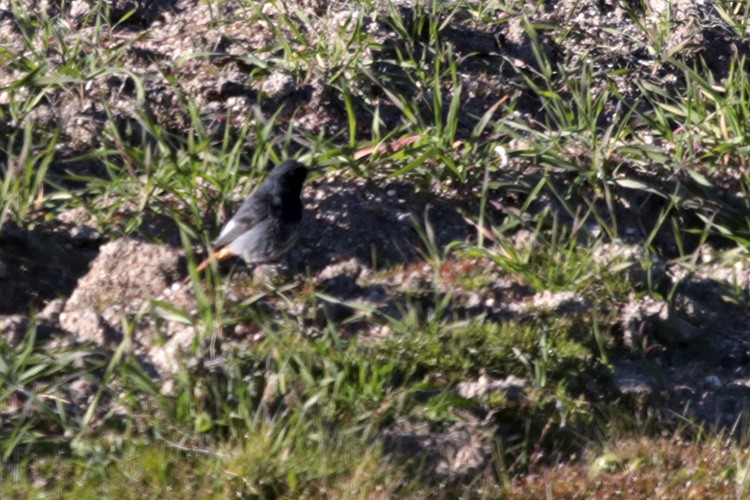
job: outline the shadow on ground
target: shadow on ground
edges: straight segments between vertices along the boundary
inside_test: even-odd
[[[79,278],[87,272],[90,263],[98,254],[98,243],[88,238],[79,238],[67,232],[50,229],[38,229],[29,231],[7,224],[0,232],[0,314],[27,314],[30,308],[41,309],[51,300],[58,297],[68,297],[74,290]]]

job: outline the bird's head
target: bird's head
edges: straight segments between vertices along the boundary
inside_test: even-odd
[[[281,186],[284,191],[299,193],[306,178],[309,170],[302,164],[296,161],[290,160],[286,160],[272,169],[269,175],[277,184]]]

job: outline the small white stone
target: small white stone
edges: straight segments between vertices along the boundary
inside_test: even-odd
[[[501,158],[501,167],[504,167],[508,165],[508,158],[506,149],[501,145],[497,145],[494,149],[495,154]]]

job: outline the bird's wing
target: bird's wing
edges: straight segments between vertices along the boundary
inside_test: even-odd
[[[267,217],[269,212],[268,201],[268,189],[264,189],[265,186],[261,186],[256,192],[241,205],[237,212],[225,225],[222,229],[217,239],[214,243],[214,247],[222,247],[232,242],[241,235],[249,230]]]

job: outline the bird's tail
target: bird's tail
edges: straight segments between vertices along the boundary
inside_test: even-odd
[[[215,252],[204,260],[197,266],[196,271],[199,275],[203,271],[210,265],[212,261],[223,261],[236,256],[227,246],[215,251]],[[188,275],[185,280],[185,283],[190,280],[190,276]]]

